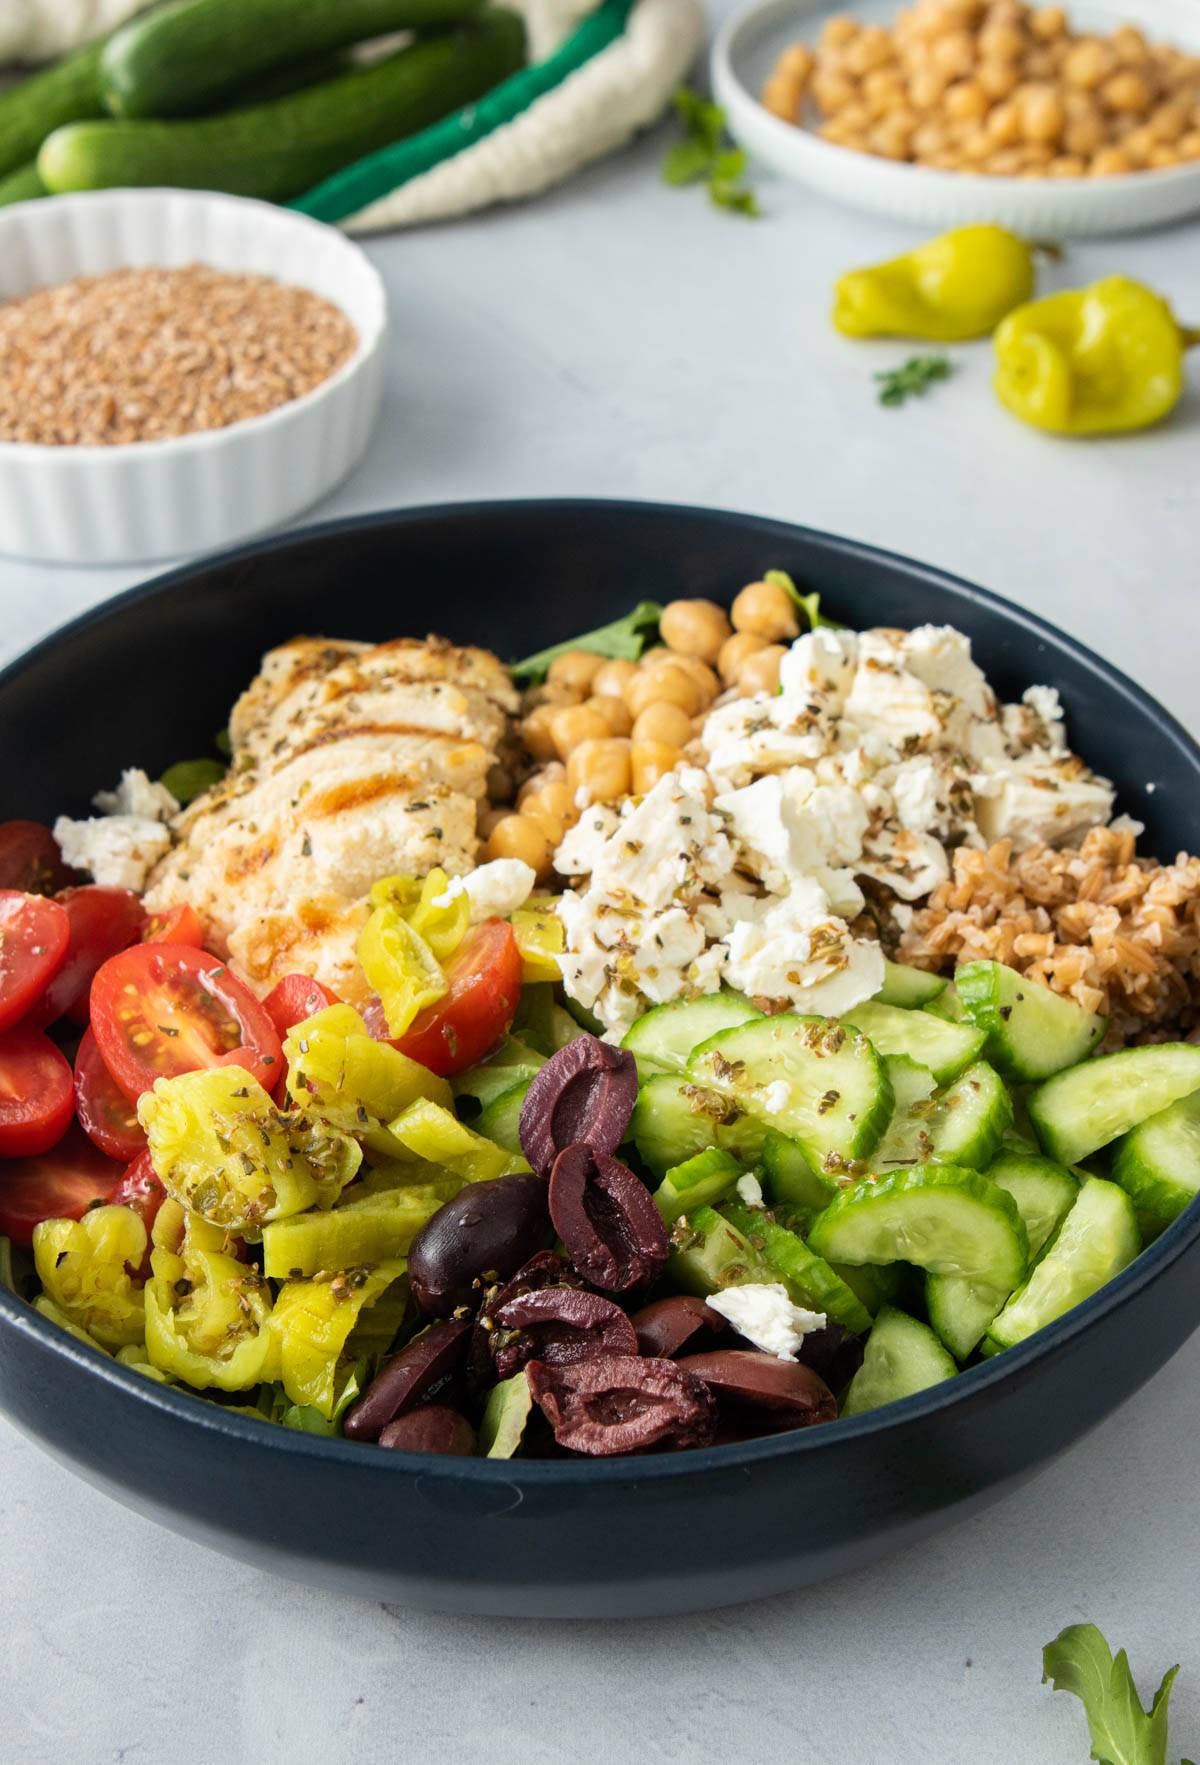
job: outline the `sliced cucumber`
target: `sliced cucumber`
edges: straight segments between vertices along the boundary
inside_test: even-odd
[[[1153,1236],[1170,1224],[1200,1192],[1200,1089],[1147,1119],[1127,1134],[1118,1146],[1112,1167],[1112,1177],[1131,1197],[1147,1231]]]
[[[484,1456],[491,1458],[512,1458],[519,1449],[532,1408],[532,1395],[523,1370],[493,1387],[487,1399],[479,1429],[479,1447]]]
[[[522,1152],[519,1134],[519,1122],[521,1111],[531,1080],[523,1080],[504,1091],[487,1104],[474,1123],[475,1132],[514,1153]]]
[[[768,1132],[761,1151],[764,1186],[768,1197],[773,1203],[788,1204],[815,1211],[824,1208],[838,1191],[836,1183],[820,1175],[810,1163],[802,1147],[796,1142],[776,1132]]]
[[[931,1071],[906,1055],[890,1055],[885,1057],[885,1063],[894,1098],[893,1118],[916,1103],[930,1097],[936,1089],[936,1082]]]
[[[885,959],[885,974],[883,986],[875,997],[878,1002],[901,1008],[916,1009],[926,1006],[944,992],[948,983],[944,977]]]
[[[906,1055],[932,1072],[939,1085],[947,1083],[965,1070],[981,1053],[985,1038],[982,1031],[971,1025],[950,1023],[926,1010],[912,1011],[872,1001],[854,1008],[849,1020],[866,1035],[881,1055]]]
[[[1183,1043],[1166,1043],[1127,1049],[1087,1061],[1044,1082],[1029,1097],[1029,1111],[1043,1149],[1061,1164],[1072,1166],[1200,1087],[1200,1046]]]
[[[863,1414],[896,1400],[910,1396],[956,1375],[957,1365],[929,1327],[901,1311],[886,1307],[878,1316],[867,1342],[863,1363],[850,1384],[841,1410],[844,1417]]]
[[[1012,1196],[978,1173],[950,1165],[929,1165],[858,1184],[842,1193],[813,1223],[808,1236],[811,1247],[829,1261],[852,1264],[909,1262],[932,1273],[961,1275],[1010,1292],[1026,1274],[1027,1238]]]
[[[730,1154],[712,1146],[669,1170],[654,1194],[654,1200],[665,1221],[670,1224],[681,1215],[700,1205],[714,1205],[731,1195],[743,1167]]]
[[[831,1267],[874,1317],[887,1305],[898,1303],[906,1285],[907,1277],[914,1272],[901,1265],[855,1265],[831,1263]]]
[[[878,1172],[935,1161],[982,1170],[991,1163],[1013,1118],[1012,1102],[1000,1077],[987,1062],[977,1061],[951,1085],[936,1095],[915,1101],[905,1111],[898,1110],[871,1162]]]
[[[635,1054],[640,1071],[664,1071],[682,1075],[687,1074],[689,1057],[700,1044],[721,1031],[763,1016],[741,993],[729,991],[689,1000],[673,1001],[653,1008],[631,1025],[621,1045]]]
[[[451,1083],[455,1097],[473,1097],[483,1108],[518,1084],[528,1084],[545,1062],[545,1057],[513,1036],[509,1038],[489,1059],[455,1078]]]
[[[967,1018],[986,1033],[985,1055],[1007,1079],[1019,1083],[1040,1081],[1085,1059],[1102,1039],[1108,1020],[1089,1012],[1040,983],[1023,977],[1014,969],[994,961],[978,961],[958,967],[954,983]]]
[[[766,1126],[796,1140],[823,1175],[844,1171],[874,1148],[892,1112],[893,1096],[882,1059],[864,1035],[834,1019],[783,1014],[755,1020],[722,1032],[699,1045],[688,1066],[694,1080],[729,1098]]]
[[[988,1333],[983,1352],[990,1355],[1021,1342],[1095,1293],[1139,1255],[1140,1241],[1133,1203],[1122,1188],[1101,1178],[1089,1178],[1083,1185],[1056,1238],[1027,1281],[997,1316]]]
[[[700,1206],[676,1221],[671,1234],[673,1248],[668,1263],[668,1273],[673,1282],[684,1291],[706,1297],[724,1287],[747,1281],[762,1281],[774,1279],[746,1237],[710,1206]]]
[[[945,989],[923,1007],[925,1011],[946,1021],[957,1023],[965,1021],[965,1013],[954,983],[949,983]]]
[[[669,1169],[712,1146],[730,1152],[745,1169],[760,1162],[767,1130],[728,1099],[686,1080],[665,1074],[652,1077],[641,1085],[629,1129],[639,1155],[656,1178],[661,1180]]]
[[[743,1236],[770,1270],[768,1278],[782,1281],[796,1305],[825,1314],[826,1318],[855,1333],[865,1332],[871,1325],[871,1314],[837,1273],[805,1243],[802,1237],[772,1220],[766,1213],[735,1202],[725,1202],[719,1211]]]

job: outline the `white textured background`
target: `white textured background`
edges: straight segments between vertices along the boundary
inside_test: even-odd
[[[0,1758],[24,1765],[303,1765],[331,1760],[603,1765],[618,1760],[846,1765],[1082,1765],[1088,1750],[1079,1706],[1039,1687],[1041,1645],[1067,1623],[1092,1617],[1131,1652],[1144,1692],[1179,1658],[1171,1762],[1200,1748],[1200,1604],[1196,1593],[1194,1496],[1200,1431],[1200,1346],[1191,1345],[1117,1417],[1032,1485],[990,1512],[864,1574],[759,1606],[654,1623],[560,1625],[430,1618],[305,1591],[209,1554],[133,1517],[57,1468],[0,1422]],[[426,501],[547,494],[625,495],[737,506],[851,534],[949,567],[1044,613],[1126,668],[1194,728],[1198,718],[1200,392],[1158,433],[1099,445],[1059,443],[1024,430],[991,403],[987,345],[958,351],[962,372],[922,403],[891,412],[875,405],[871,371],[904,359],[906,346],[844,343],[825,322],[833,276],[912,241],[905,235],[764,182],[765,220],[751,224],[708,209],[702,192],[670,192],[656,181],[661,134],[528,209],[372,245],[393,300],[394,344],[383,430],[368,461],[320,516]],[[1200,228],[1072,249],[1050,284],[1067,286],[1116,269],[1154,282],[1200,323]],[[42,570],[0,559],[0,657],[139,576]]]

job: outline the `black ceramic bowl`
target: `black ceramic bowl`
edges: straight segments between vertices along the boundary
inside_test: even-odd
[[[625,1616],[670,1613],[770,1594],[852,1568],[980,1507],[1021,1482],[1110,1413],[1156,1371],[1200,1321],[1200,1207],[1194,1207],[1099,1295],[1024,1345],[931,1391],[857,1420],[708,1451],[606,1461],[494,1462],[404,1455],[274,1428],[145,1380],[65,1335],[0,1289],[0,1406],[50,1453],[126,1504],[197,1540],[301,1580],[432,1609],[503,1615]],[[765,519],[667,506],[546,502],[418,510],[338,523],[180,570],[127,594],[58,633],[0,675],[1,817],[78,812],[128,764],[157,769],[207,747],[265,648],[300,631],[375,638],[437,630],[514,656],[619,615],[641,597],[700,595],[723,599],[773,565],[822,592],[827,609],[851,625],[951,622],[968,633],[992,684],[1008,699],[1034,681],[1061,688],[1075,748],[1120,784],[1122,806],[1147,823],[1147,846],[1162,856],[1200,848],[1200,750],[1180,727],[1124,677],[1031,615],[935,571],[865,547]]]

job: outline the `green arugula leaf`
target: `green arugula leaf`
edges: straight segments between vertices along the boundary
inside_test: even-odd
[[[1168,1700],[1179,1665],[1169,1669],[1156,1692],[1149,1714],[1142,1707],[1124,1649],[1114,1658],[1100,1630],[1093,1623],[1068,1626],[1043,1651],[1043,1682],[1076,1695],[1083,1703],[1089,1726],[1092,1758],[1102,1765],[1167,1765]]]
[[[763,580],[783,588],[808,620],[810,631],[822,627],[840,629],[840,623],[820,614],[820,594],[818,590],[804,596],[800,593],[789,574],[781,570],[770,570],[764,573]]]
[[[638,660],[645,648],[650,635],[657,627],[663,608],[659,603],[644,600],[623,618],[581,636],[556,644],[513,664],[511,671],[515,681],[525,684],[536,684],[543,680],[551,663],[559,656],[572,650],[583,650],[612,659]]]

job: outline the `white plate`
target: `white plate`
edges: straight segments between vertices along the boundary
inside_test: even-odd
[[[1103,179],[1033,180],[951,172],[887,160],[826,142],[810,130],[788,124],[762,108],[757,96],[780,51],[793,41],[814,42],[826,16],[846,9],[867,22],[890,23],[898,6],[873,0],[850,7],[830,6],[826,0],[752,0],[720,29],[711,52],[713,94],[726,110],[731,133],[757,159],[786,176],[850,206],[931,229],[982,221],[997,222],[1029,237],[1056,238],[1127,232],[1175,221],[1200,210],[1200,163]],[[1072,26],[1110,31],[1132,14],[1149,37],[1200,53],[1200,7],[1195,0],[1139,0],[1122,11],[1092,5],[1068,7]]]
[[[0,301],[81,275],[95,275],[126,266],[178,267],[197,261],[231,273],[260,273],[313,291],[340,307],[359,331],[356,352],[333,376],[296,401],[221,429],[157,441],[110,446],[55,446],[0,442],[0,551],[41,561],[97,565],[169,558],[220,547],[288,521],[330,491],[362,458],[379,414],[387,302],[381,280],[361,250],[329,226],[265,203],[223,195],[177,190],[122,190],[63,196],[17,204],[0,211]]]

